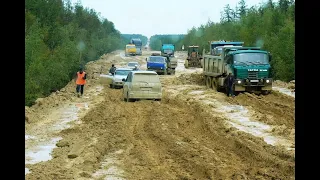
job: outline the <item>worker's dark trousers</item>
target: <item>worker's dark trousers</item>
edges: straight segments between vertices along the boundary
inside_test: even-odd
[[[81,95],[83,95],[84,87],[84,85],[77,85],[76,90],[77,93],[81,92]]]
[[[233,96],[233,87],[231,86],[232,87],[228,87],[227,91],[227,95],[230,96],[230,95]]]

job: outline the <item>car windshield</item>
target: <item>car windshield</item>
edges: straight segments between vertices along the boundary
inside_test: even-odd
[[[160,82],[159,78],[157,74],[135,74],[133,80],[135,82],[141,82],[154,83],[158,83]]]
[[[115,75],[121,75],[126,76],[132,71],[128,70],[117,70],[115,73]]]
[[[237,65],[241,65],[245,64],[249,65],[256,64],[256,65],[261,64],[269,64],[269,56],[267,54],[263,53],[240,53],[242,54],[238,54],[234,55],[234,64]]]
[[[153,56],[152,58],[152,55],[149,59],[149,62],[162,63],[166,62],[165,61],[164,57],[157,56]]]
[[[136,65],[138,65],[138,63],[128,63],[128,66],[133,67]]]

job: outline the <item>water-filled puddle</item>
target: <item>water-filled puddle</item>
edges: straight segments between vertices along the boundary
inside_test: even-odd
[[[29,170],[28,168],[25,168],[25,175],[31,172]]]
[[[200,90],[196,90],[189,93],[191,95],[199,95],[204,93],[204,91]]]
[[[25,155],[25,164],[33,164],[44,161],[48,161],[48,160],[52,159],[51,153],[52,151],[56,146],[55,144],[61,139],[63,139],[60,137],[56,137],[58,138],[52,138],[49,142],[45,142],[41,145],[39,145],[32,149],[26,150]]]
[[[219,111],[226,114],[226,115],[229,119],[228,123],[230,124],[234,127],[240,130],[258,137],[262,137],[266,143],[267,143],[274,146],[279,145],[283,146],[287,148],[287,150],[294,150],[294,148],[292,148],[292,142],[286,139],[272,135],[271,132],[273,127],[260,122],[250,120],[248,113],[248,111],[245,107],[237,105],[232,105],[226,106],[222,105],[217,107],[217,111]]]
[[[35,137],[30,135],[25,135],[25,140],[34,139],[35,139]]]
[[[63,138],[59,137],[49,138],[51,134],[59,132],[62,130],[71,127],[70,122],[75,121],[76,121],[77,123],[79,110],[84,109],[89,109],[88,104],[89,103],[76,103],[72,104],[69,104],[69,105],[62,108],[61,109],[57,116],[57,121],[49,128],[44,132],[47,133],[42,135],[42,139],[39,139],[38,137],[30,135],[25,135],[26,146],[25,153],[25,164],[33,164],[45,161],[52,159],[51,153],[54,148],[56,147],[56,143]],[[30,173],[29,169],[25,167],[25,174]]]
[[[103,161],[99,170],[95,172],[92,176],[95,178],[102,178],[106,180],[123,180],[124,178],[124,171],[118,167],[121,162],[116,156],[124,152],[122,151],[124,150],[118,150],[118,151],[108,154]]]
[[[278,87],[272,87],[272,89],[280,92],[284,94],[288,95],[292,97],[295,97],[295,92],[292,92],[290,89]]]

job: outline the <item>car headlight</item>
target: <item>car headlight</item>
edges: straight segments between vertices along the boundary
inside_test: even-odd
[[[269,83],[271,81],[267,79],[266,82],[267,83]]]
[[[239,80],[236,82],[239,84],[241,84],[241,81]]]

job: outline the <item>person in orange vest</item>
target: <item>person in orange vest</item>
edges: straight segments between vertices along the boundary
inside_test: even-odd
[[[83,94],[84,88],[84,86],[86,83],[86,79],[87,77],[86,72],[83,71],[83,67],[82,69],[81,67],[77,73],[76,86],[77,84],[76,88],[77,96],[80,97],[80,92],[82,97]]]

